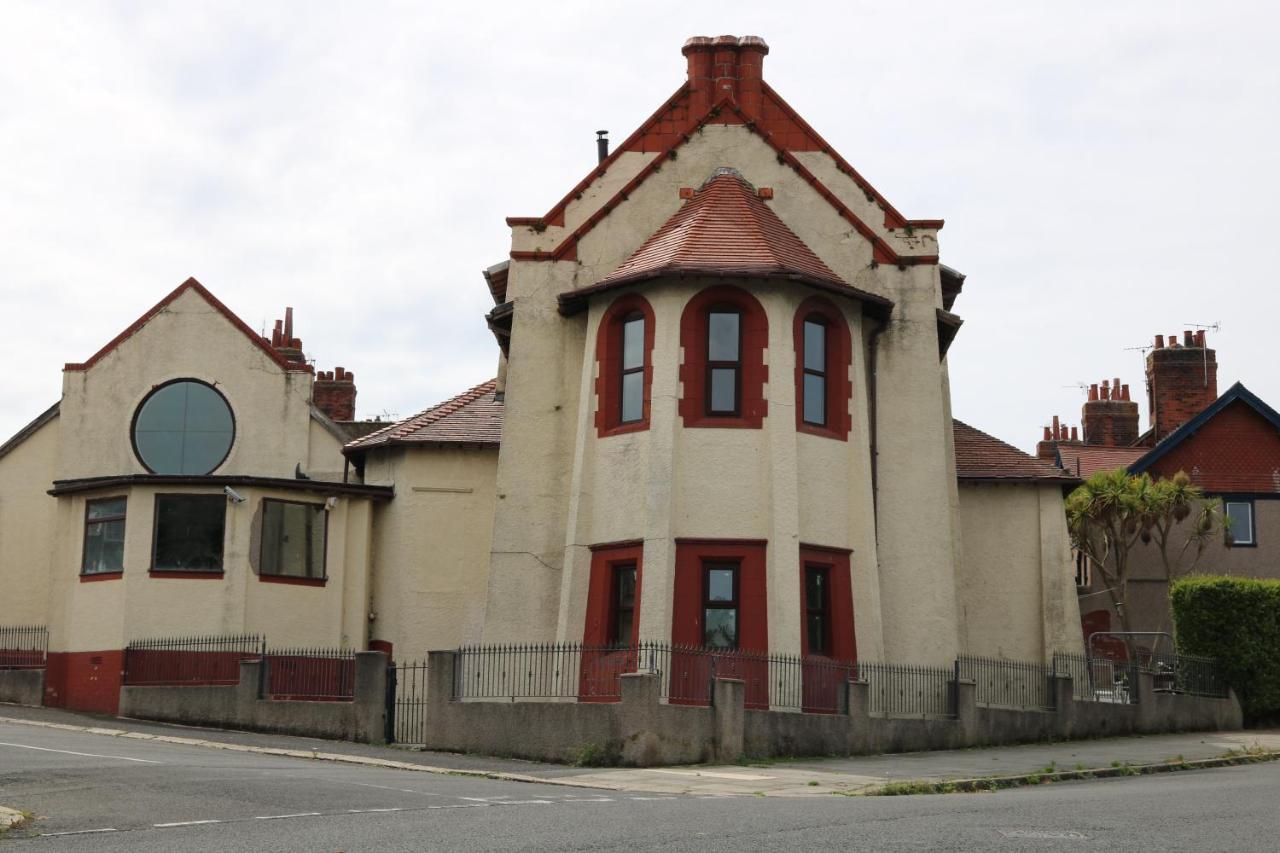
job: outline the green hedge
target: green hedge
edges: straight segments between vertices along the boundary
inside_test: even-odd
[[[1194,576],[1174,582],[1170,592],[1178,646],[1183,653],[1215,657],[1222,663],[1228,681],[1240,699],[1246,720],[1256,722],[1280,719],[1280,581],[1218,576]]]

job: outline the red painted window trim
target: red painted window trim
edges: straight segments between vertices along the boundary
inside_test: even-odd
[[[768,652],[766,560],[767,542],[763,540],[707,539],[677,539],[672,631],[671,641],[676,645],[701,646],[703,637],[703,562],[735,561],[739,564],[738,585],[738,650],[746,652]]]
[[[599,438],[649,429],[651,408],[651,388],[653,372],[654,312],[646,299],[637,292],[621,296],[613,302],[602,317],[598,331],[596,351],[597,373],[595,384],[597,403],[595,422]],[[623,423],[621,419],[621,355],[624,321],[636,312],[644,317],[644,352],[642,417],[638,421]]]
[[[79,579],[81,583],[86,583],[119,579],[123,577],[123,570],[116,572],[104,572],[89,574],[80,574]]]
[[[768,368],[763,361],[768,339],[768,321],[763,308],[754,296],[738,287],[721,285],[708,288],[695,295],[685,307],[680,323],[680,342],[684,352],[684,360],[679,369],[683,390],[678,409],[686,428],[741,428],[760,429],[767,412],[767,401],[764,397],[764,385],[768,378]],[[708,315],[712,309],[720,306],[733,307],[741,312],[740,389],[739,414],[734,416],[710,415],[707,411],[707,349]]]
[[[800,305],[795,315],[793,327],[795,362],[795,407],[797,431],[846,441],[851,428],[850,401],[852,397],[852,383],[849,377],[852,360],[851,337],[847,318],[830,300],[813,295]],[[814,316],[822,318],[827,329],[826,342],[826,402],[827,424],[821,427],[804,421],[804,322]]]
[[[829,625],[831,645],[831,653],[827,657],[844,662],[856,662],[856,642],[854,628],[854,607],[851,588],[850,551],[844,549],[802,544],[799,550],[798,578],[800,590],[800,636],[802,655],[809,658],[810,653],[805,615],[805,571],[808,566],[820,566],[826,568],[829,582]]]
[[[328,577],[317,578],[264,574],[258,573],[259,582],[314,587],[322,587],[326,586]]]
[[[613,604],[616,599],[614,585],[615,567],[634,564],[636,571],[636,589],[632,615],[632,645],[638,643],[643,584],[643,544],[640,540],[610,545],[591,546],[592,553],[588,588],[587,609],[584,621],[583,646],[598,647],[610,645],[613,622]]]
[[[164,579],[221,579],[225,576],[223,571],[185,571],[163,570],[153,570],[148,573],[150,577]]]

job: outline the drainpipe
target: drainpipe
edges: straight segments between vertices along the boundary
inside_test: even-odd
[[[868,417],[871,475],[874,527],[877,545],[879,543],[878,532],[878,476],[877,423],[878,413],[877,398],[878,394],[877,379],[877,346],[880,335],[887,329],[888,319],[879,322],[871,334],[868,343]]]

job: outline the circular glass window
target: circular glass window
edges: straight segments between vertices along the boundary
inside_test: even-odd
[[[204,475],[213,471],[225,460],[233,443],[235,428],[232,412],[225,398],[210,385],[194,380],[178,380],[156,388],[138,408],[133,425],[133,442],[136,454],[146,468],[156,474]]]

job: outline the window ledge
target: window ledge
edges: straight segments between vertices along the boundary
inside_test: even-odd
[[[258,579],[260,582],[314,587],[322,587],[326,586],[328,578],[316,578],[276,575],[259,574]]]
[[[224,573],[220,571],[178,570],[153,570],[149,571],[149,576],[153,578],[170,579],[220,579],[224,577]]]
[[[79,577],[79,581],[83,583],[112,580],[120,579],[123,575],[123,571],[116,571],[114,572],[82,573]]]
[[[797,424],[796,432],[843,441],[848,441],[848,432],[839,430],[832,428],[802,422]]]
[[[604,427],[598,429],[598,438],[603,438],[611,436],[639,432],[648,430],[650,427],[648,420],[640,420],[642,421],[631,422]]]

